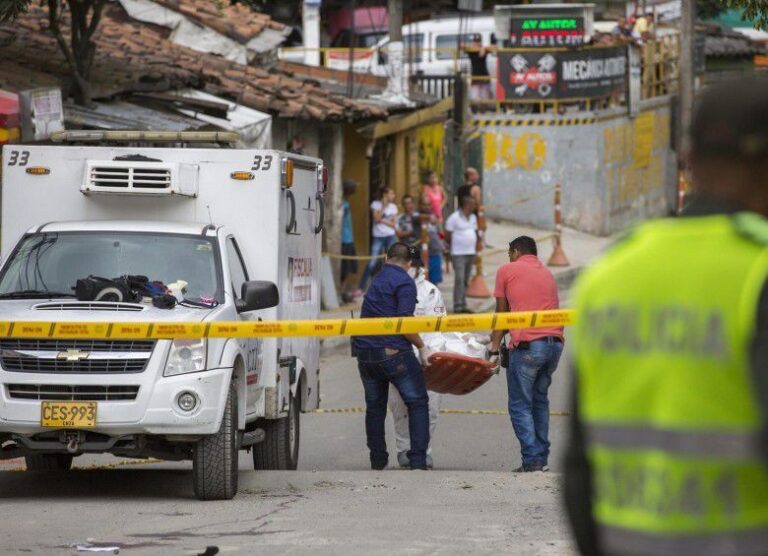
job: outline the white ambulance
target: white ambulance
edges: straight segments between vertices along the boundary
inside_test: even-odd
[[[2,152],[2,267],[0,271],[0,321],[199,322],[318,318],[320,307],[319,266],[327,173],[321,160],[276,151],[226,148],[238,136],[224,133],[64,132],[57,138],[69,145],[5,146]],[[319,407],[319,341],[315,338],[164,340],[102,340],[30,339],[14,335],[0,339],[0,459],[25,456],[29,471],[69,470],[74,457],[88,453],[110,453],[117,456],[192,461],[194,490],[200,499],[228,499],[237,493],[238,450],[252,450],[254,469],[296,469],[299,453],[300,412]],[[170,309],[125,287],[124,276],[139,276],[176,298]]]

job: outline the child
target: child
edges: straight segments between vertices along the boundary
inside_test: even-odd
[[[439,225],[437,217],[431,213],[429,199],[423,195],[419,210],[420,214],[430,214],[430,218],[427,224],[427,231],[429,240],[428,259],[428,269],[429,279],[433,284],[438,285],[442,282],[442,253],[445,248],[443,242],[439,236]]]
[[[353,225],[349,200],[354,195],[358,184],[354,180],[344,179],[342,185],[344,198],[341,203],[342,209],[341,250],[342,255],[349,256],[356,256],[356,250],[354,242],[354,236]],[[363,292],[359,289],[349,292],[353,287],[350,280],[358,271],[357,259],[342,259],[341,266],[341,281],[342,299],[347,302],[351,301],[362,296]]]

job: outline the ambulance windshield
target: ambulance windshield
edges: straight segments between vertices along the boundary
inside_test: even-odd
[[[142,275],[167,285],[179,281],[187,282],[185,296],[188,300],[212,304],[222,299],[217,260],[218,255],[215,243],[204,237],[172,234],[98,231],[94,232],[70,232],[33,234],[24,238],[13,253],[0,280],[0,298],[27,298],[74,297],[74,289],[78,280],[92,276],[110,279],[127,275]]]

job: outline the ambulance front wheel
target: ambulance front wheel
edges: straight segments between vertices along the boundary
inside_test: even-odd
[[[194,491],[197,498],[201,500],[216,500],[231,499],[236,495],[238,486],[238,436],[237,421],[238,417],[237,404],[237,395],[233,384],[229,390],[225,409],[219,431],[215,434],[206,436],[199,440],[194,450],[193,465],[193,477]]]
[[[271,420],[263,420],[261,425],[265,432],[265,440],[253,446],[253,454],[254,470],[296,470],[298,463],[300,436],[300,404],[296,396],[290,396],[288,415],[284,418]],[[301,392],[301,388],[297,388],[297,392]]]

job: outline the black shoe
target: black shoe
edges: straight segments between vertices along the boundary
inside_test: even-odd
[[[518,473],[544,471],[544,466],[540,464],[534,464],[530,465],[522,465],[512,471]],[[548,471],[548,466],[547,469]]]
[[[371,463],[371,469],[374,470],[383,470],[387,468],[388,464],[388,462],[383,462],[385,463]]]

